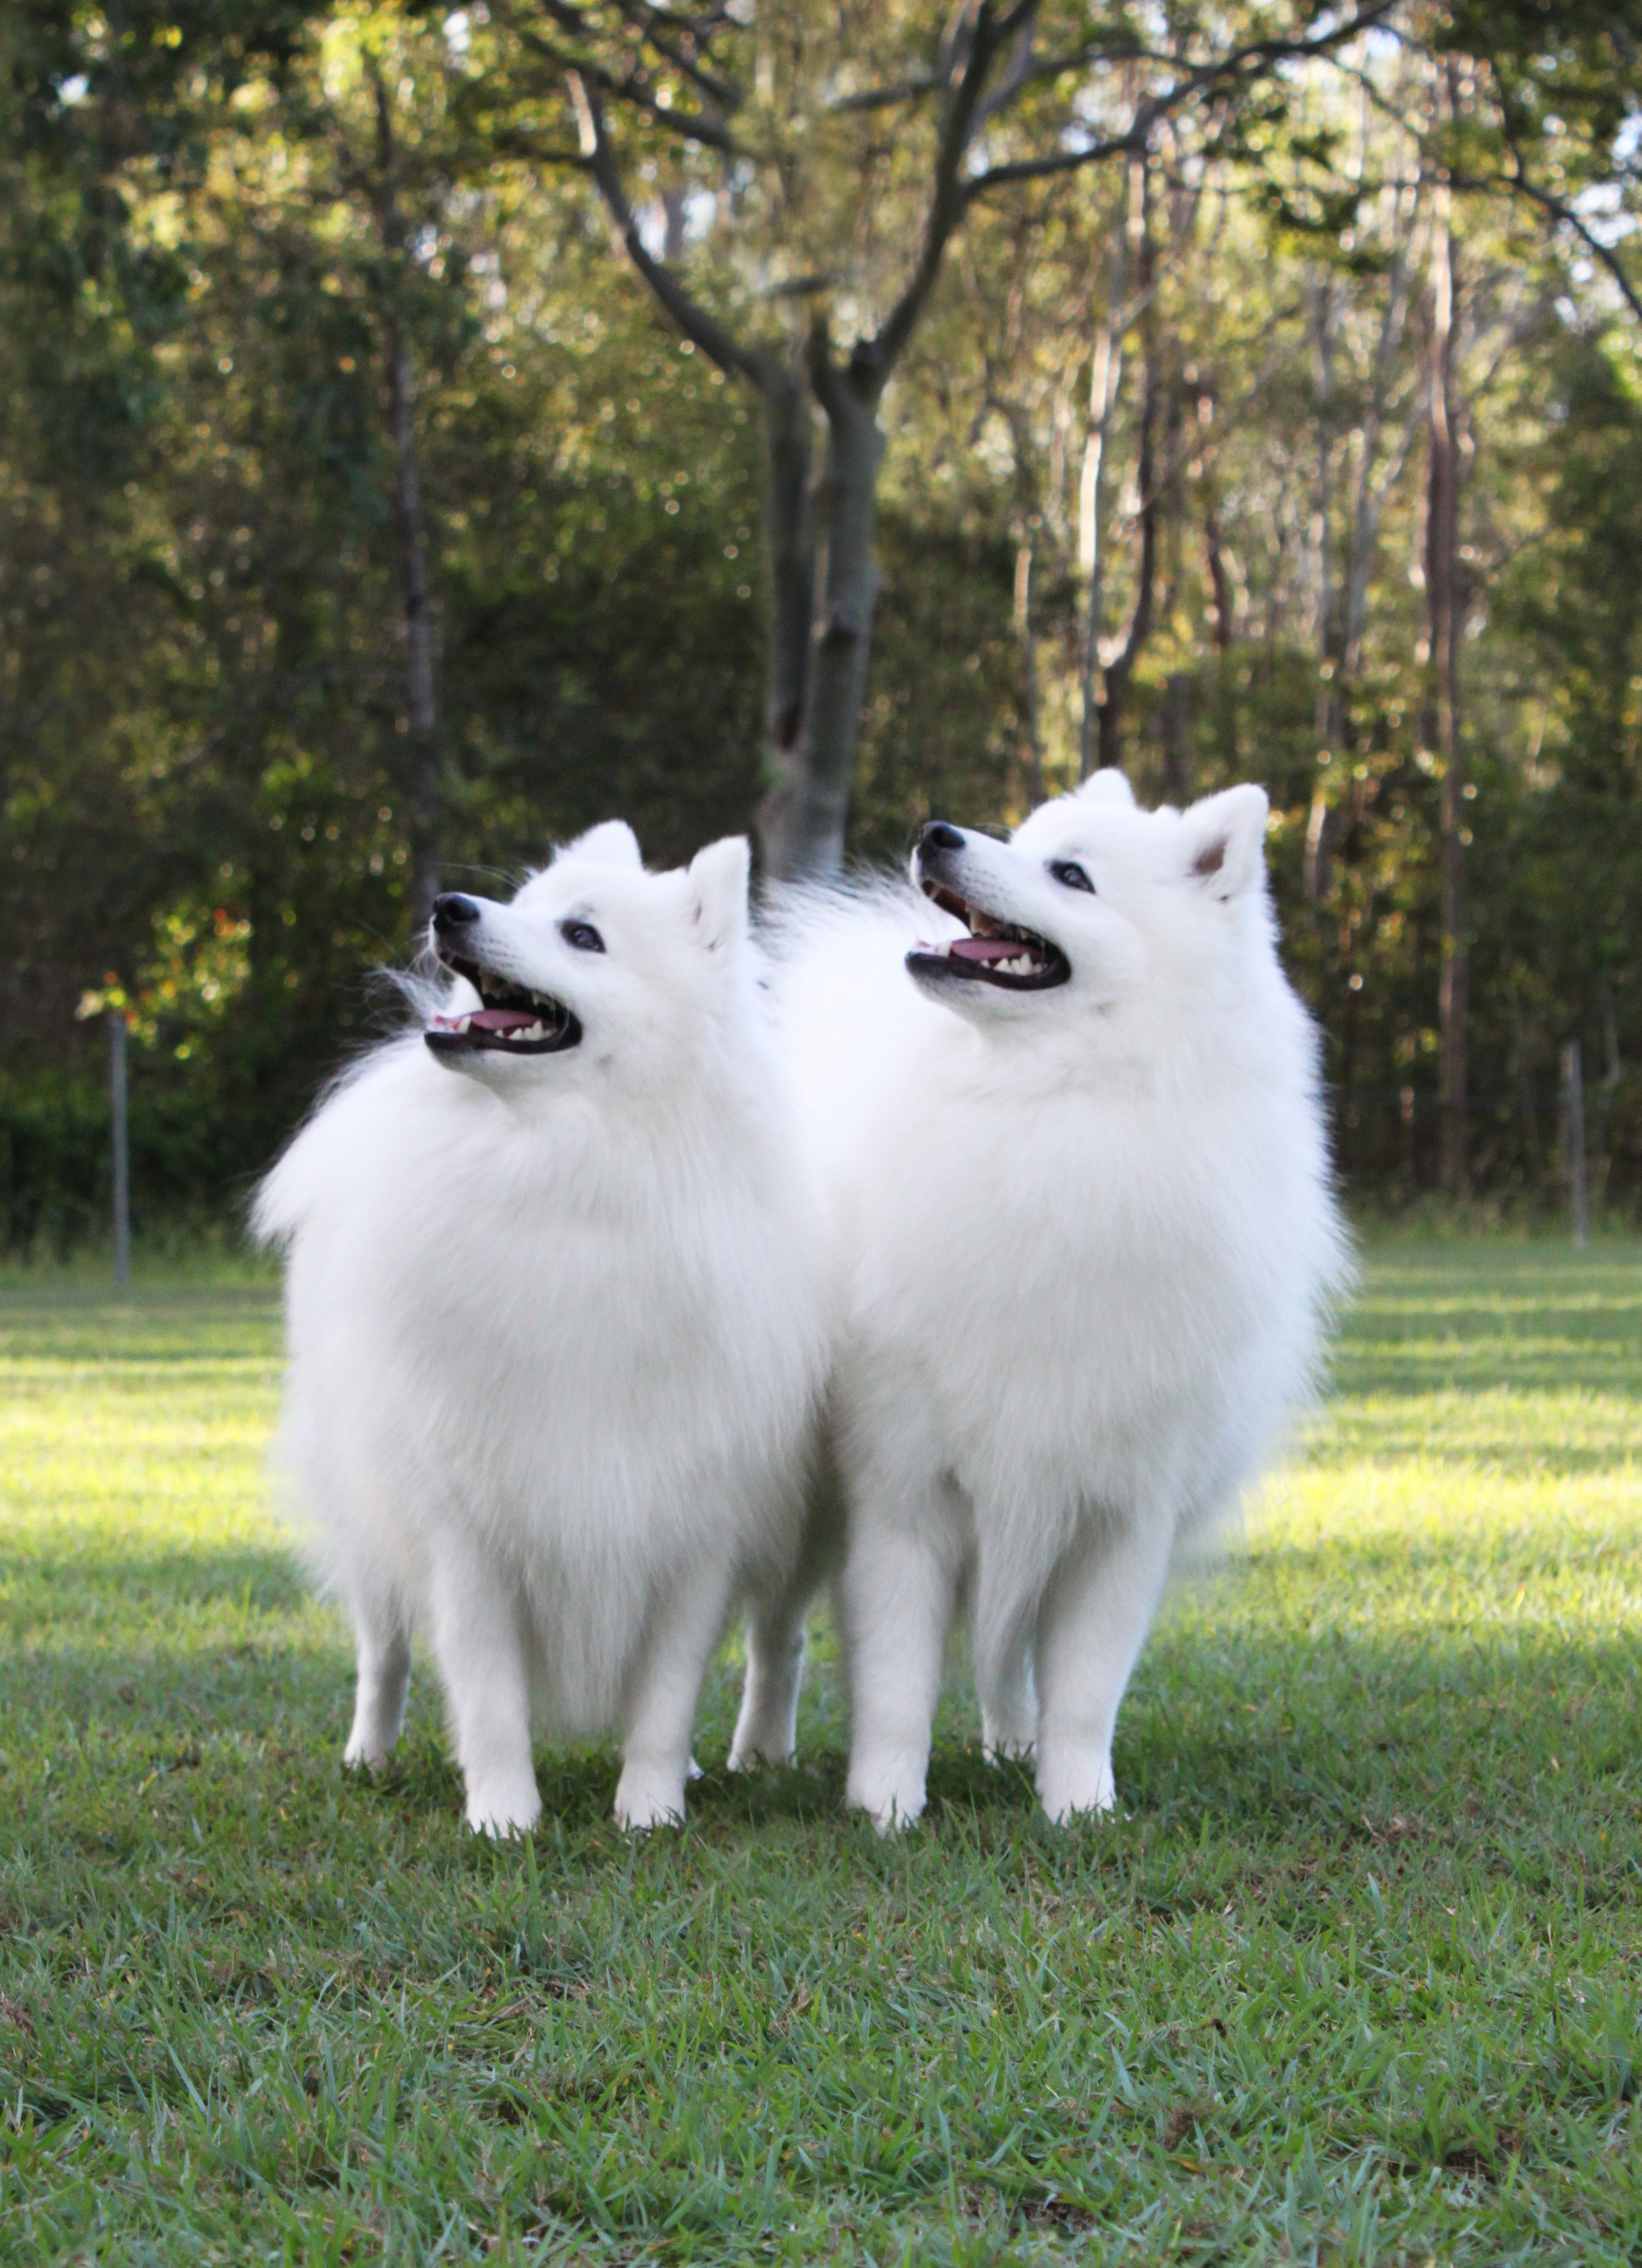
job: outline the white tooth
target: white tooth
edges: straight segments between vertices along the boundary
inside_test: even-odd
[[[534,1022],[518,1035],[522,1042],[540,1041],[544,1035],[543,1027],[540,1022]]]
[[[470,1029],[472,1020],[470,1015],[463,1015],[458,1021],[457,1029],[460,1034],[465,1034]]]

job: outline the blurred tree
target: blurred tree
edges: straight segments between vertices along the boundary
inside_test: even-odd
[[[1108,22],[1082,6],[963,0],[943,18],[923,4],[821,15],[799,0],[742,11],[720,4],[668,11],[540,0],[490,11],[519,47],[520,96],[499,141],[591,173],[627,256],[673,323],[761,398],[766,438],[765,545],[772,590],[766,703],[769,782],[759,818],[766,868],[777,876],[831,870],[841,862],[879,582],[874,544],[885,394],[931,301],[951,241],[973,208],[1003,191],[1145,154],[1162,123],[1190,109],[1218,123],[1285,65],[1329,55],[1391,13],[1389,0],[1368,0],[1347,15],[1234,10],[1210,26],[1190,10],[1166,17],[1151,40],[1118,11]],[[567,92],[578,135],[577,157],[546,144],[533,117],[556,83]],[[648,241],[630,183],[636,166],[654,183],[666,221],[660,241]],[[826,421],[827,456],[817,514],[811,512],[811,403]],[[1147,583],[1108,697],[1117,701],[1147,627]],[[712,223],[690,231],[695,205],[710,206]]]

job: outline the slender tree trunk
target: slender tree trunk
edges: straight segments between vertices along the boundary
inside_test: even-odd
[[[814,605],[815,562],[812,502],[813,462],[812,409],[806,389],[794,375],[772,363],[761,366],[757,378],[763,407],[765,459],[763,531],[769,604],[765,715],[765,780],[757,818],[761,852],[767,874],[784,873],[785,834],[801,775],[801,748]]]
[[[1160,506],[1156,460],[1157,428],[1165,390],[1154,287],[1154,260],[1150,223],[1150,166],[1144,156],[1136,161],[1137,184],[1131,184],[1132,230],[1136,239],[1136,289],[1141,303],[1140,324],[1143,363],[1142,398],[1138,443],[1137,480],[1139,500],[1140,549],[1134,606],[1123,648],[1105,671],[1103,694],[1098,714],[1098,762],[1102,769],[1118,763],[1122,723],[1133,670],[1150,634],[1154,611]]]
[[[397,313],[387,323],[390,423],[395,456],[394,501],[399,556],[403,638],[411,863],[411,920],[416,933],[425,928],[438,887],[438,740],[434,676],[434,618],[427,571],[416,436],[414,367]]]
[[[1014,587],[1014,627],[1021,654],[1021,679],[1026,742],[1028,807],[1034,807],[1043,799],[1044,788],[1035,638],[1031,609],[1031,593],[1034,548],[1029,532],[1023,530],[1018,538]]]
[[[1315,632],[1319,669],[1314,712],[1314,730],[1318,748],[1336,755],[1341,752],[1344,706],[1341,677],[1342,647],[1332,541],[1333,527],[1335,365],[1333,328],[1336,304],[1332,280],[1326,276],[1314,280],[1312,293],[1314,387],[1316,403],[1316,468],[1312,531],[1315,582]]]
[[[398,294],[404,262],[406,232],[397,197],[397,151],[389,92],[379,74],[374,74],[378,178],[372,202],[389,270],[383,328],[391,442],[394,459],[393,502],[400,576],[407,753],[404,774],[409,806],[412,928],[415,935],[425,929],[438,887],[439,754],[434,670],[435,622],[427,566],[416,440],[415,367]]]
[[[1437,190],[1432,261],[1432,305],[1428,385],[1428,472],[1425,563],[1433,734],[1441,765],[1440,1043],[1440,1170],[1442,1188],[1451,1198],[1464,1196],[1468,1180],[1466,1128],[1468,1009],[1463,752],[1459,735],[1459,589],[1456,400],[1454,364],[1454,248],[1449,192],[1445,183]]]
[[[1192,679],[1188,673],[1171,673],[1166,680],[1162,721],[1163,789],[1165,801],[1181,809],[1190,800],[1191,782],[1190,725]]]
[[[1226,562],[1217,506],[1211,498],[1206,509],[1204,518],[1206,561],[1215,615],[1214,638],[1217,650],[1223,654],[1229,651],[1233,640],[1234,607],[1231,582]]]
[[[1127,204],[1114,234],[1105,314],[1095,344],[1091,377],[1088,429],[1083,460],[1079,500],[1079,563],[1084,593],[1079,650],[1080,702],[1079,776],[1086,778],[1096,765],[1099,745],[1101,647],[1104,608],[1105,532],[1105,490],[1109,441],[1121,387],[1123,302],[1124,293],[1129,219]]]
[[[812,382],[828,420],[828,452],[821,496],[825,549],[824,586],[809,643],[802,719],[790,766],[760,813],[760,831],[766,871],[776,879],[836,873],[843,865],[849,793],[858,741],[879,579],[874,553],[878,476],[884,444],[877,416],[880,387],[859,380],[855,366],[840,372],[828,362],[823,336],[813,353]]]

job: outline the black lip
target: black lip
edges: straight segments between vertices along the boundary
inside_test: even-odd
[[[904,956],[908,972],[924,979],[944,979],[959,984],[987,984],[998,989],[1033,991],[1052,989],[1069,981],[1072,969],[1066,955],[1055,941],[1015,924],[965,898],[951,887],[922,872],[924,861],[920,854],[919,886],[925,896],[972,930],[971,916],[980,913],[1005,936],[1045,954],[1045,965],[1040,972],[1025,976],[995,971],[983,963],[953,961],[949,956],[915,950]]]
[[[472,984],[485,1005],[529,1012],[551,1027],[541,1041],[524,1042],[501,1039],[482,1031],[450,1032],[429,1029],[423,1036],[431,1052],[451,1060],[480,1052],[498,1052],[512,1057],[535,1057],[566,1051],[580,1044],[584,1031],[573,1011],[556,998],[501,981],[492,970],[489,991],[481,984],[482,965],[447,948],[443,940],[436,940],[436,950],[442,963]]]

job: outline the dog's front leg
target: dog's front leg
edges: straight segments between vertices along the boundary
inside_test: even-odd
[[[620,1826],[640,1830],[683,1821],[685,1784],[692,1771],[690,1743],[700,1690],[730,1606],[731,1579],[728,1571],[712,1568],[681,1580],[664,1607],[654,1609],[641,1655],[630,1683],[622,1727],[623,1766],[615,1794],[615,1815]]]
[[[540,1816],[541,1802],[531,1756],[528,1656],[523,1604],[518,1581],[469,1538],[445,1535],[433,1554],[431,1590],[432,1642],[452,1712],[458,1758],[465,1779],[467,1823],[476,1831],[504,1838],[528,1830]]]
[[[849,1668],[852,1737],[845,1801],[865,1812],[881,1835],[912,1825],[925,1807],[928,1760],[946,1634],[954,1609],[958,1569],[932,1504],[927,1519],[915,1527],[879,1522],[860,1507],[838,1587],[839,1609]]]
[[[1110,1754],[1117,1710],[1161,1599],[1174,1535],[1173,1518],[1153,1512],[1117,1530],[1088,1535],[1075,1546],[1052,1580],[1041,1609],[1036,1662],[1040,1704],[1036,1783],[1044,1810],[1056,1822],[1111,1809],[1116,1800]]]

